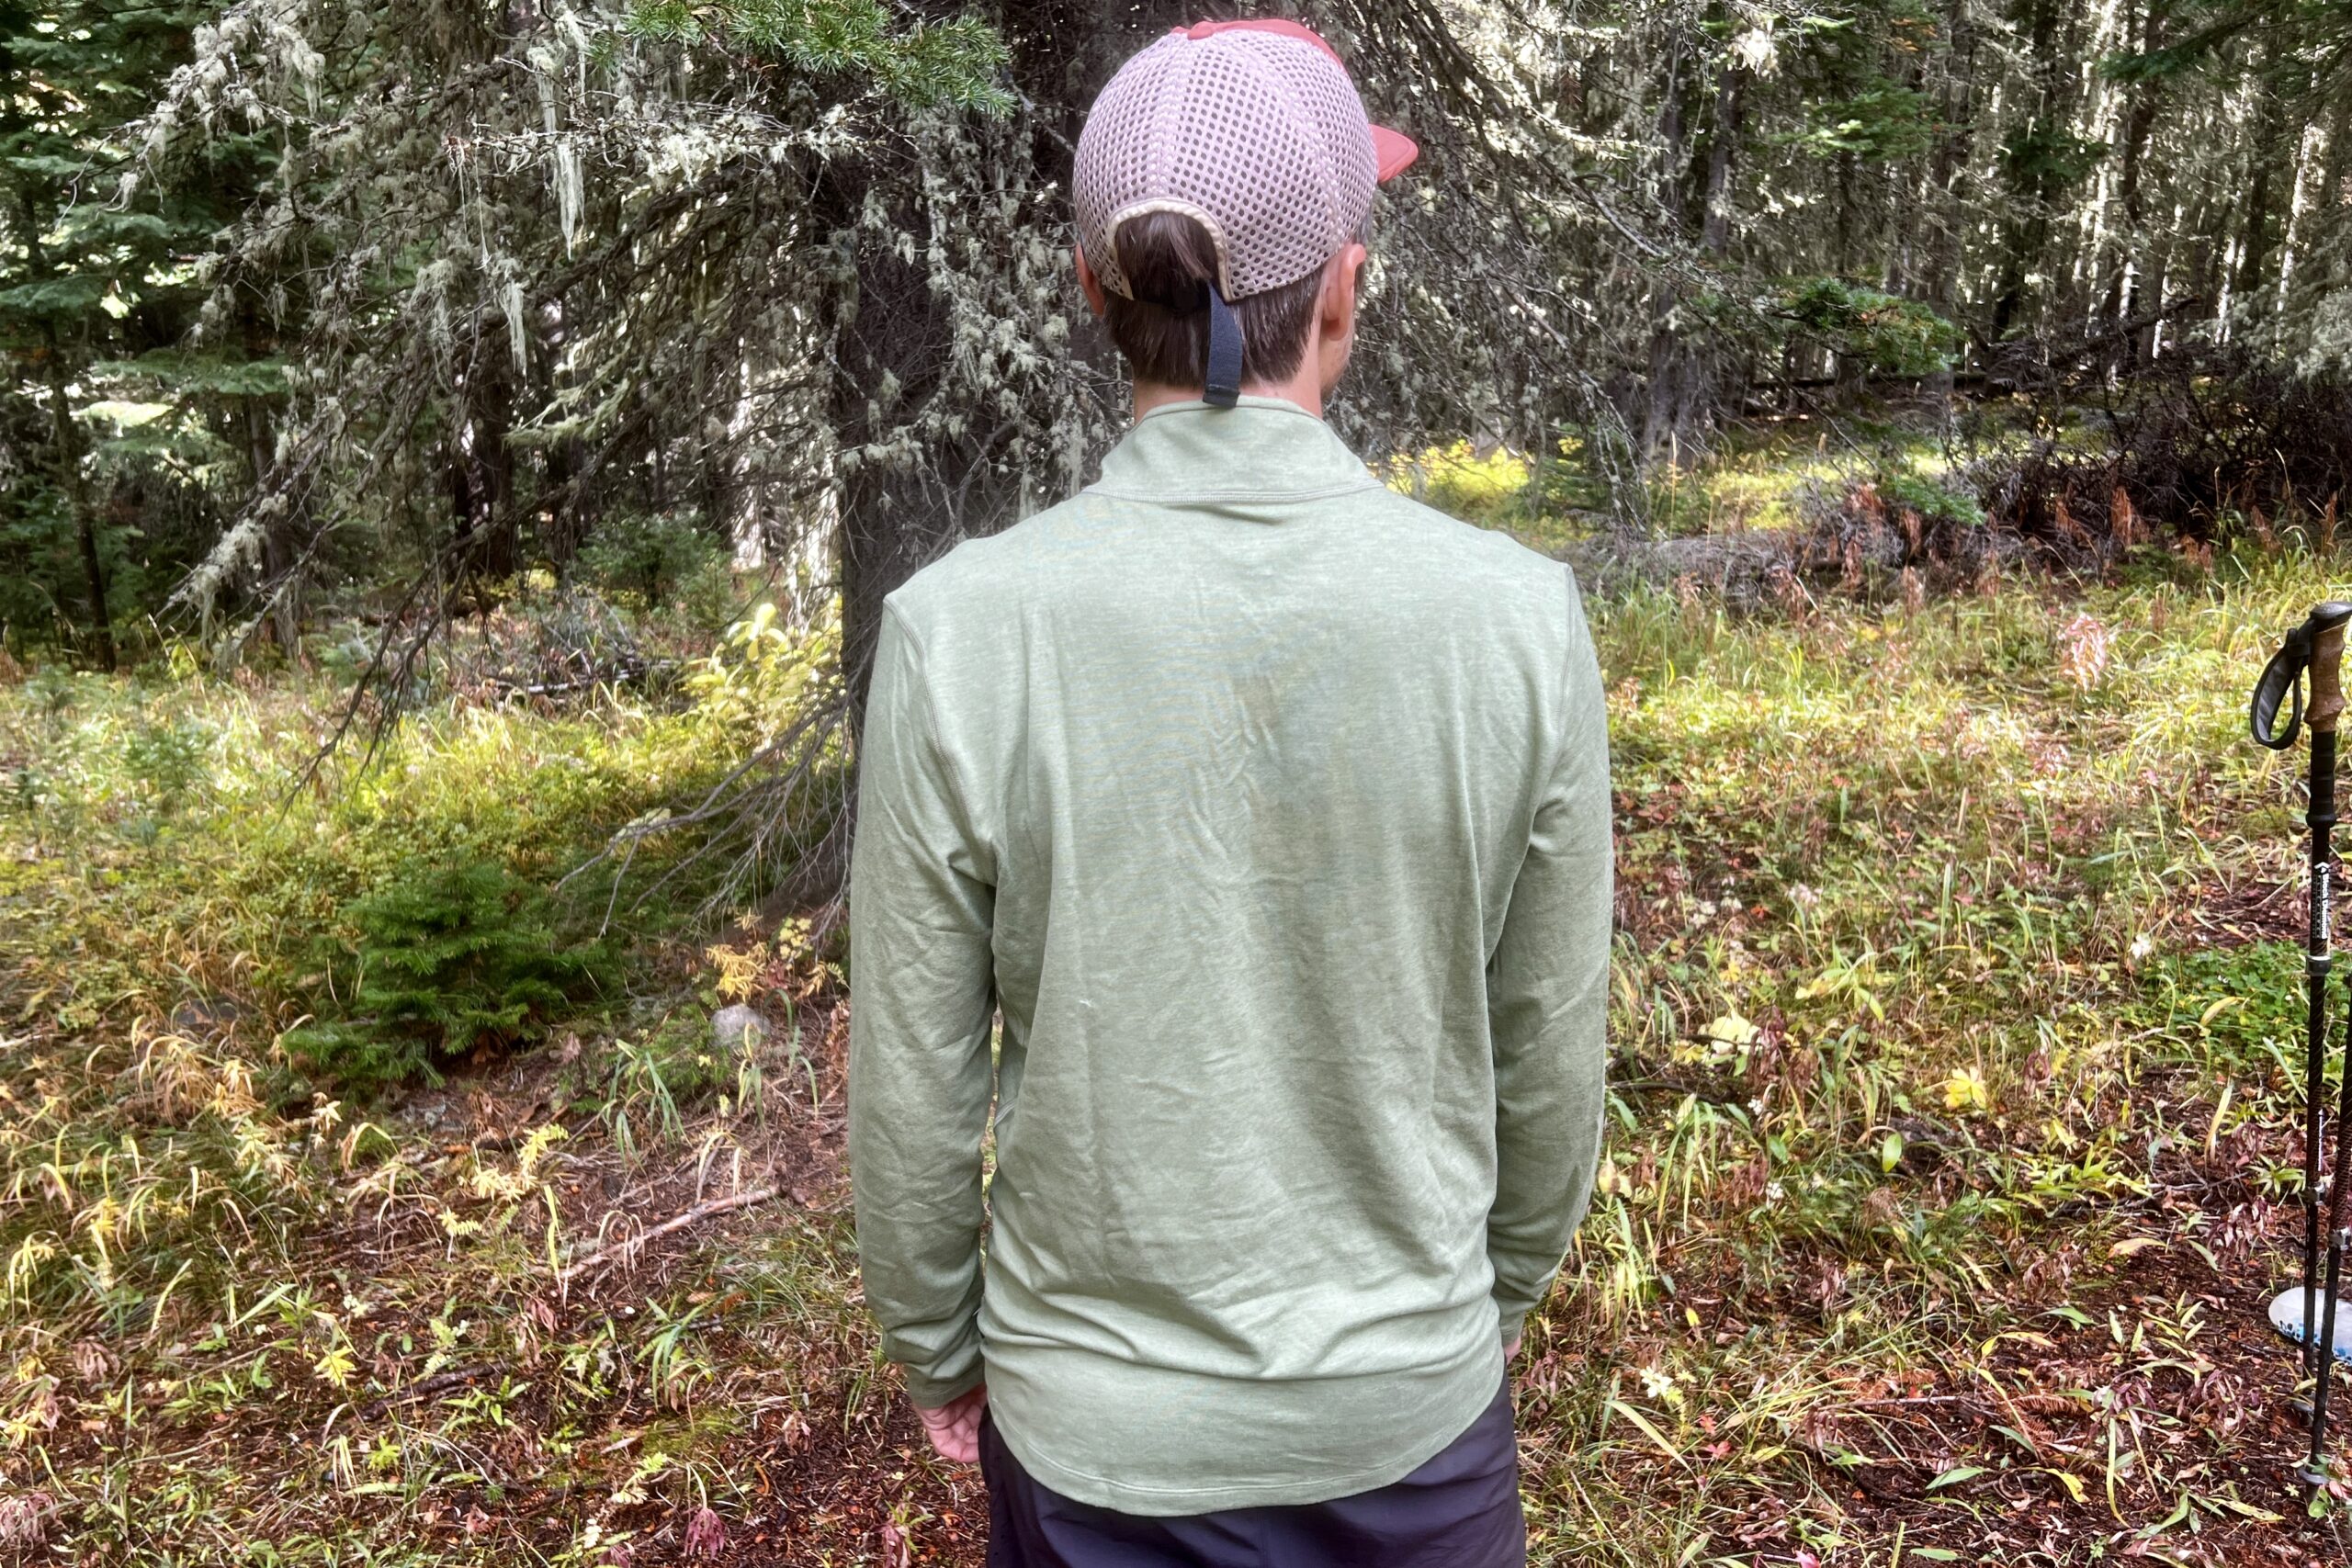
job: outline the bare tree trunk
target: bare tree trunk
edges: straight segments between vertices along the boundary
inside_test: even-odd
[[[457,428],[452,432],[452,493],[458,536],[463,544],[467,570],[477,576],[495,579],[511,576],[517,565],[517,539],[514,503],[513,455],[506,445],[512,421],[512,388],[500,368],[486,364],[479,353],[461,384]]]
[[[1728,254],[1733,229],[1730,187],[1745,118],[1745,99],[1747,73],[1734,61],[1725,61],[1719,74],[1703,193],[1703,213],[1701,240],[1702,252],[1718,261]]]
[[[861,733],[885,599],[909,577],[965,537],[990,533],[1013,521],[1021,503],[1019,475],[995,462],[1020,427],[1017,417],[955,437],[927,440],[919,459],[876,458],[869,451],[941,386],[951,350],[951,324],[928,275],[921,245],[910,261],[862,220],[872,172],[844,162],[831,165],[821,177],[810,226],[855,246],[855,294],[833,352],[830,399],[841,474],[837,551],[842,603],[842,662],[854,733]],[[1127,8],[1068,7],[1057,27],[1025,30],[1013,39],[1015,80],[1039,85],[1033,97],[1065,107],[1051,158],[1066,160],[1092,95],[1135,48],[1197,12],[1178,0],[1144,0]],[[873,181],[873,188],[912,190],[920,180]],[[899,224],[920,231],[911,212],[898,214]],[[882,393],[893,386],[896,400],[882,407]]]
[[[1728,258],[1734,230],[1731,188],[1744,122],[1747,72],[1728,57],[1719,65],[1701,196],[1700,250],[1710,263],[1721,264]],[[1677,344],[1673,427],[1679,436],[1694,434],[1714,423],[1726,380],[1744,387],[1747,376],[1729,377],[1724,345],[1713,334],[1681,334]]]
[[[62,353],[53,326],[47,331],[49,375],[54,435],[68,502],[74,515],[89,608],[93,644],[100,668],[110,674],[118,669],[118,652],[111,628],[107,585],[96,534],[96,520],[81,473],[81,445],[66,387]]]
[[[1946,12],[1948,44],[1939,118],[1945,130],[1937,145],[1928,183],[1928,194],[1934,206],[1934,230],[1928,240],[1928,274],[1924,292],[1929,303],[1946,319],[1959,321],[1965,190],[1973,145],[1973,102],[1976,36],[1967,0],[1951,0]],[[1954,380],[1949,368],[1929,378],[1928,389],[1950,418]]]
[[[588,462],[583,442],[576,435],[566,435],[548,448],[545,460],[544,537],[539,541],[557,571],[567,573],[595,514],[594,487],[584,484],[582,477]],[[571,337],[571,321],[562,300],[551,301],[544,310],[540,333],[551,376],[559,375]]]
[[[1990,331],[1994,342],[2004,341],[2024,309],[2028,275],[2043,265],[2050,240],[2050,204],[2054,197],[2046,152],[2036,151],[2029,140],[2030,164],[2011,184],[2016,210],[2007,230],[2001,281],[1994,302]],[[2030,15],[2030,51],[2035,64],[2036,107],[2028,128],[2028,138],[2055,139],[2061,119],[2058,84],[2065,64],[2058,58],[2057,33],[2060,18],[2056,0],[2033,0]]]
[[[2132,104],[2125,121],[2118,195],[2124,216],[2121,253],[2112,274],[2102,315],[2112,332],[2132,318],[2149,296],[2147,275],[2155,268],[2142,264],[2146,257],[2133,255],[2132,247],[2143,245],[2151,251],[2163,241],[2146,235],[2141,184],[2146,148],[2156,123],[2163,96],[2160,81],[2143,81],[2132,87]],[[2137,369],[2142,360],[2143,337],[2133,333],[2120,335],[2109,354],[2111,367],[2120,370]],[[2137,50],[2143,54],[2163,46],[2163,17],[2153,5],[2143,15],[2143,28]],[[2160,281],[2153,299],[2162,307]]]
[[[2352,96],[2338,104],[2328,135],[2327,152],[2321,181],[2319,204],[2324,208],[2344,205],[2346,180],[2352,180]]]
[[[1677,384],[1683,368],[1673,315],[1679,301],[1679,291],[1670,280],[1653,284],[1651,306],[1653,320],[1642,444],[1645,457],[1652,460],[1674,448],[1679,433],[1676,415],[1678,401]],[[1661,151],[1657,186],[1660,209],[1679,218],[1685,166],[1688,163],[1684,91],[1686,46],[1678,41],[1668,68],[1660,114],[1659,136]]]
[[[2269,259],[2276,150],[2286,130],[2284,107],[2280,96],[2264,85],[2261,64],[2255,71],[2255,88],[2262,102],[2249,152],[2251,166],[2247,184],[2240,265],[2233,289],[2237,299],[2259,298]],[[2262,65],[2269,63],[2267,52]]]

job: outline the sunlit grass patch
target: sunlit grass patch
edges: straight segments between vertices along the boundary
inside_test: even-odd
[[[1382,474],[1390,488],[1456,517],[1488,527],[1506,527],[1531,513],[1533,502],[1529,491],[1533,470],[1525,456],[1502,446],[1482,451],[1466,440],[1390,459]]]

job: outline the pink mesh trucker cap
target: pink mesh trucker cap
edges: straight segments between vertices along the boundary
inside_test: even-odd
[[[1376,186],[1406,169],[1419,152],[1416,142],[1400,133],[1370,124],[1350,76],[1330,44],[1299,22],[1269,18],[1201,23],[1174,30],[1125,62],[1098,96],[1080,135],[1073,185],[1080,237],[1089,264],[1107,289],[1133,298],[1119,265],[1115,237],[1126,220],[1166,210],[1191,216],[1205,229],[1217,253],[1221,300],[1239,299],[1301,278],[1322,265],[1360,233]]]

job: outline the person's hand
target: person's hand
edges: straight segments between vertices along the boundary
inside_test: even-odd
[[[936,1409],[915,1407],[934,1449],[941,1457],[953,1463],[975,1463],[978,1453],[978,1428],[988,1400],[985,1384],[976,1387]]]
[[[1507,1364],[1515,1359],[1521,1348],[1521,1336],[1515,1335],[1505,1342],[1504,1348]]]

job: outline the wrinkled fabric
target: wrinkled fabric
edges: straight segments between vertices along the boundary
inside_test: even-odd
[[[1523,1568],[1527,1557],[1525,1523],[1518,1489],[1517,1446],[1508,1383],[1467,1429],[1406,1477],[1379,1489],[1318,1503],[1239,1509],[1165,1518],[1122,1514],[1060,1496],[1030,1477],[985,1416],[979,1437],[980,1462],[989,1495],[988,1568]]]
[[[1432,1457],[1487,1405],[1521,1320],[1548,1289],[1590,1190],[1601,1116],[1611,852],[1603,693],[1573,578],[1564,566],[1388,492],[1317,419],[1289,404],[1252,397],[1232,411],[1182,403],[1140,420],[1081,494],[996,536],[966,542],[888,598],[865,726],[851,910],[851,1153],[865,1298],[917,1403],[936,1407],[985,1378],[1002,1438],[1030,1472],[1060,1495],[1128,1513],[1164,1516],[1327,1500],[1390,1484]]]

